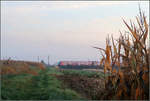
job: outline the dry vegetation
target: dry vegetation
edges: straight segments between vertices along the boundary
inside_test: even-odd
[[[43,70],[45,68],[43,64],[34,62],[28,62],[20,61],[6,60],[4,62],[4,60],[0,62],[0,66],[1,64],[0,69],[1,69],[0,74],[4,75],[5,74],[20,74],[24,73],[36,75],[39,74],[35,71],[38,69],[42,69]]]
[[[105,91],[103,97],[100,99],[141,99],[139,100],[145,99],[149,99],[149,61],[150,49],[146,43],[146,41],[148,38],[148,33],[149,28],[148,24],[146,20],[146,17],[143,12],[142,13],[140,9],[140,15],[136,17],[137,25],[134,22],[130,21],[130,26],[124,19],[123,21],[125,25],[126,25],[129,31],[124,34],[124,36],[120,31],[120,36],[118,40],[114,41],[113,37],[111,38],[112,42],[112,44],[111,45],[109,35],[106,41],[106,49],[99,48],[97,47],[93,47],[99,49],[103,57],[100,63],[104,65],[104,73],[108,72],[107,71],[111,73],[111,76],[106,77],[105,80]],[[116,69],[112,69],[113,66],[117,66],[118,70],[117,72]]]

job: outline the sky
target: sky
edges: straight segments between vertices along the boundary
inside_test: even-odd
[[[94,46],[105,48],[105,40],[108,35],[113,35],[116,40],[119,36],[119,30],[123,32],[123,31],[127,30],[122,20],[125,19],[128,23],[130,19],[134,21],[136,16],[138,15],[138,5],[140,4],[141,8],[145,13],[148,19],[149,17],[149,5],[148,1],[69,1],[71,2],[65,1],[2,1],[1,4],[1,51],[2,59],[6,59],[10,57],[15,60],[38,61],[38,55],[40,60],[44,60],[46,63],[48,62],[47,57],[50,56],[50,64],[56,63],[60,61],[93,61],[100,61],[101,58],[100,53],[101,52],[91,47]]]

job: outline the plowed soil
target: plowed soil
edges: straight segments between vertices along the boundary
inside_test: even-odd
[[[88,99],[96,100],[101,99],[103,94],[104,88],[104,79],[100,78],[89,78],[85,76],[67,75],[58,75],[56,76],[59,80],[63,81],[64,85],[65,85],[70,88],[74,90],[80,94],[82,96]]]

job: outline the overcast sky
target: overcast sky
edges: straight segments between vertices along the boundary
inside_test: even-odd
[[[115,2],[111,1],[106,2],[106,1],[93,2],[89,1],[83,2],[79,2],[71,1],[73,2],[61,1],[56,2],[48,1],[11,1],[13,2],[7,1],[1,1],[1,31],[2,41],[1,39],[2,45],[2,58],[12,57],[12,59],[20,60],[37,61],[37,56],[40,56],[40,59],[44,59],[47,63],[47,57],[49,54],[51,63],[55,63],[62,60],[81,60],[85,61],[90,60],[100,60],[100,56],[99,51],[91,47],[92,46],[105,47],[105,39],[108,34],[113,34],[115,38],[119,37],[119,30],[124,31],[126,28],[123,23],[122,18],[124,18],[127,22],[130,19],[134,19],[138,12],[138,4],[140,3],[142,10],[144,10],[148,19],[149,17],[149,6],[148,2],[144,1],[140,2],[134,1],[119,1]]]

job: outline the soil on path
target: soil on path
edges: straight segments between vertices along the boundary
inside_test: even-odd
[[[102,98],[104,90],[104,79],[102,78],[90,78],[85,76],[71,75],[56,75],[58,76],[55,75],[59,80],[63,81],[64,85],[65,85],[70,88],[74,90],[82,96],[90,100],[90,99],[94,100],[98,100]]]

